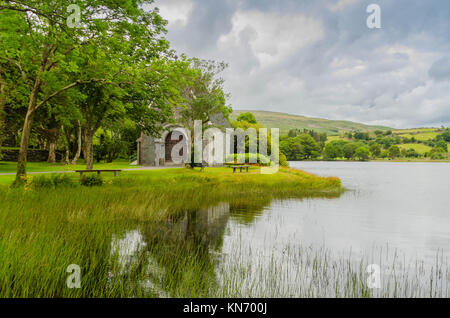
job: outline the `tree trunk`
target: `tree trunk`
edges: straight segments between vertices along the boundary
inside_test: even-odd
[[[56,154],[57,142],[59,138],[60,133],[60,129],[58,128],[51,128],[53,129],[48,129],[46,132],[48,144],[49,153],[47,162],[50,163],[56,163]]]
[[[71,132],[64,126],[61,126],[61,127],[63,134],[64,143],[65,149],[65,156],[64,161],[66,165],[69,165],[70,163],[70,136]]]
[[[56,163],[56,146],[57,146],[56,142],[52,141],[49,144],[49,151],[48,158],[47,162],[50,163]]]
[[[88,128],[84,128],[83,134],[84,140],[84,153],[86,168],[86,170],[92,170],[93,168],[94,159],[93,146],[93,139],[94,133]]]
[[[22,182],[21,178],[26,176],[27,153],[31,131],[34,115],[34,110],[33,101],[35,104],[36,96],[32,96],[28,110],[26,115],[22,132],[18,160],[17,166],[16,181],[20,183]]]
[[[75,155],[75,156],[72,161],[72,165],[76,165],[79,158],[81,154],[82,144],[82,137],[81,124],[79,120],[78,122],[78,138],[77,151]]]
[[[3,78],[1,72],[0,74],[0,157],[1,159],[2,144],[4,136],[4,107],[6,103],[6,92],[5,83],[3,82]]]

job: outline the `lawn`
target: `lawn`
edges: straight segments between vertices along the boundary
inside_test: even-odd
[[[27,162],[27,172],[41,172],[62,171],[66,171],[81,170],[86,169],[83,160],[79,160],[78,165],[67,165],[63,163],[56,163],[52,164],[45,162]],[[94,169],[124,169],[136,167],[137,166],[131,166],[128,161],[115,161],[112,163],[94,163]],[[0,173],[16,173],[17,162],[0,162]]]

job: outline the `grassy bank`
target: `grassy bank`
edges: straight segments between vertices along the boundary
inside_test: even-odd
[[[5,186],[0,188],[0,297],[144,297],[161,296],[160,288],[172,295],[205,295],[212,286],[214,261],[209,254],[211,238],[202,231],[188,231],[184,239],[172,238],[173,225],[185,220],[187,229],[199,217],[197,212],[226,201],[231,212],[237,209],[253,211],[261,210],[274,199],[317,197],[338,197],[342,190],[340,180],[336,178],[322,178],[296,170],[284,169],[273,175],[261,175],[256,167],[248,174],[233,174],[229,168],[208,169],[204,172],[182,169],[130,172],[124,172],[119,178],[107,177],[102,187],[80,187],[76,174],[69,174],[70,184],[55,188],[37,188],[30,181],[25,189],[11,189]],[[115,249],[114,239],[123,237],[137,228],[143,233],[143,249],[138,249],[134,255]],[[80,265],[82,272],[81,289],[70,289],[66,287],[67,267],[72,264]],[[158,281],[158,288],[144,288],[135,285],[144,281]],[[223,233],[214,235],[213,246],[220,246]],[[160,266],[164,268],[165,275],[161,276]],[[124,256],[128,264],[124,272]]]

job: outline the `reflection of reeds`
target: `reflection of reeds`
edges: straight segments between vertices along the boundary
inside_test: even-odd
[[[342,191],[340,181],[335,178],[322,178],[296,171],[282,170],[276,175],[260,175],[257,168],[246,174],[235,174],[225,169],[207,169],[205,173],[183,169],[160,171],[128,173],[118,178],[109,178],[104,187],[68,187],[52,189],[39,188],[23,190],[15,189],[0,189],[0,297],[127,297],[162,296],[161,292],[138,287],[137,281],[144,285],[156,284],[171,295],[177,296],[205,294],[214,285],[216,261],[212,251],[220,247],[223,233],[218,229],[205,236],[200,231],[183,239],[162,240],[158,237],[152,237],[151,223],[156,226],[182,221],[186,215],[222,202],[228,202],[231,214],[238,209],[247,209],[248,215],[242,221],[247,222],[274,199],[282,199],[312,197],[338,197]],[[139,228],[147,244],[131,258],[126,271],[120,263],[120,258],[111,244],[112,237],[119,237]],[[66,288],[67,268],[71,264],[78,264],[82,271],[81,290]],[[156,263],[166,274],[161,276],[155,269]]]
[[[381,250],[376,250],[380,255],[375,259],[365,256],[358,259],[347,253],[338,255],[323,247],[305,247],[292,244],[286,246],[279,251],[268,255],[252,249],[251,245],[244,242],[236,242],[237,246],[233,246],[233,250],[240,251],[231,257],[226,255],[219,264],[216,270],[219,284],[217,297],[254,297],[258,298],[299,297],[303,298],[330,297],[360,298],[373,297],[381,298],[388,297],[408,298],[413,297],[431,297],[448,298],[450,294],[450,272],[448,261],[438,256],[432,268],[426,267],[423,263],[418,261],[411,266],[404,262]],[[379,289],[371,288],[368,283],[369,274],[366,270],[369,264],[379,264],[381,268],[381,284]]]

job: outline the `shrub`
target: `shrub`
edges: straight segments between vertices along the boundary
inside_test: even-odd
[[[101,176],[99,175],[93,174],[89,174],[91,175],[83,175],[80,179],[80,184],[83,186],[91,187],[96,186],[102,186],[103,184],[103,180]]]
[[[279,162],[281,166],[285,167],[289,167],[289,164],[286,157],[283,153],[280,153],[279,158]]]
[[[361,161],[365,161],[369,159],[371,155],[370,150],[365,147],[358,147],[355,151],[354,156],[360,160]]]
[[[42,175],[34,177],[33,177],[29,183],[31,187],[36,188],[48,188],[67,187],[71,187],[75,186],[71,178],[66,174],[53,174],[49,176]]]

